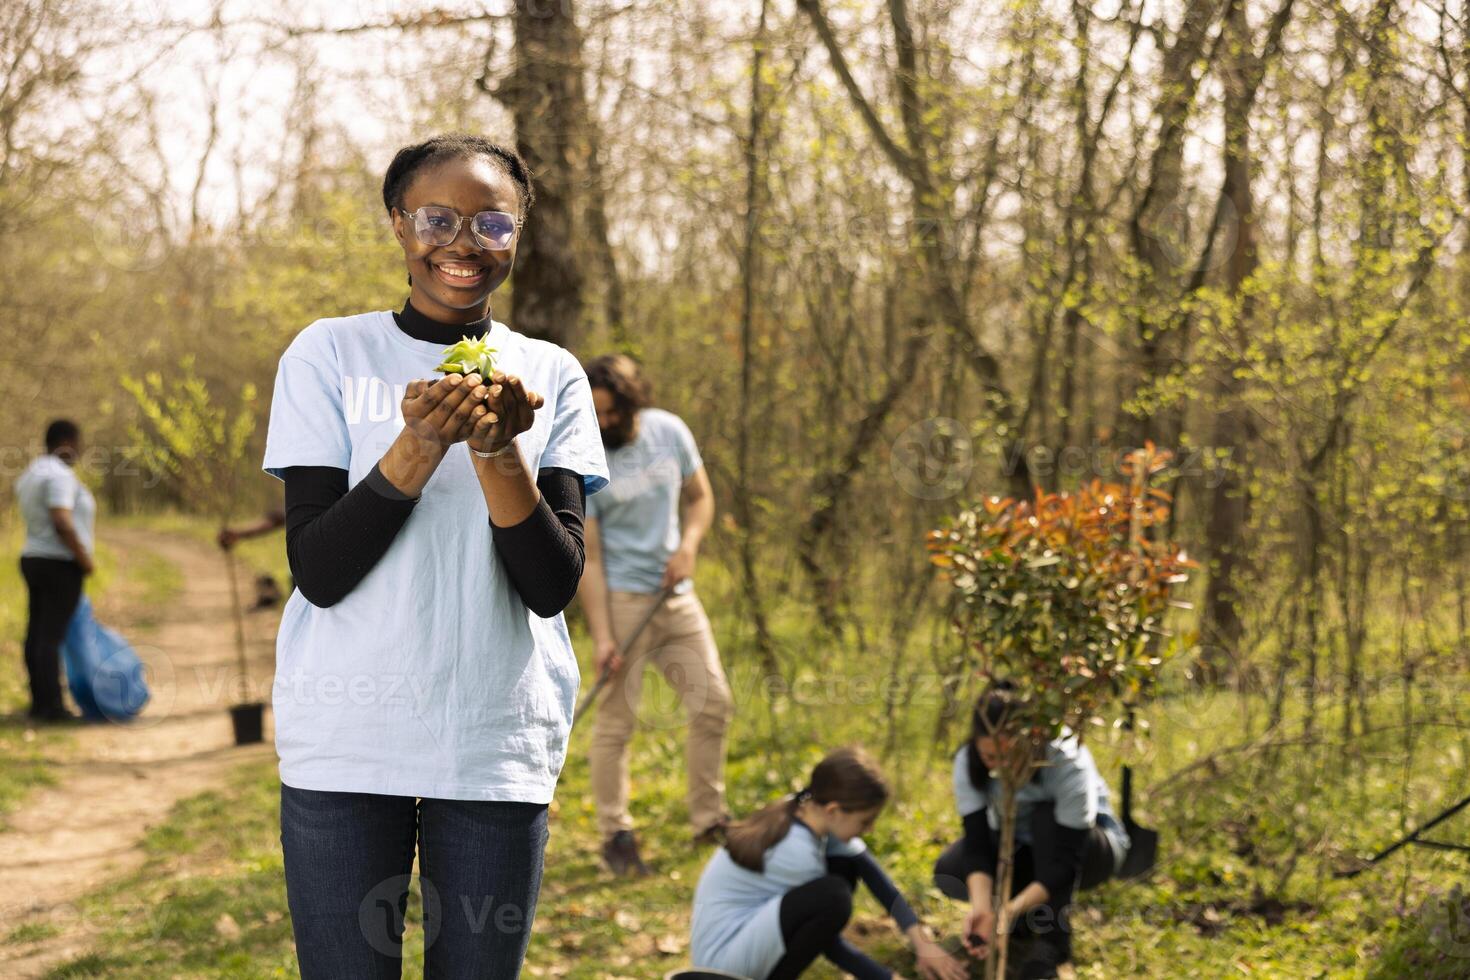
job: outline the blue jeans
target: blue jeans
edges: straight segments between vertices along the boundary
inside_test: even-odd
[[[547,806],[529,803],[465,801],[298,789],[281,785],[281,830],[288,901],[302,980],[399,980],[404,917],[416,845],[424,900],[425,980],[461,980],[518,977],[529,940],[541,881],[547,833]]]

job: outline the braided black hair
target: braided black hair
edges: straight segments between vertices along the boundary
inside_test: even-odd
[[[396,208],[402,210],[404,194],[414,175],[424,168],[451,159],[479,156],[489,157],[518,187],[518,217],[525,218],[534,200],[531,170],[515,150],[496,143],[484,137],[462,133],[452,133],[435,136],[420,143],[404,147],[396,153],[386,172],[383,184],[383,203],[390,214]]]

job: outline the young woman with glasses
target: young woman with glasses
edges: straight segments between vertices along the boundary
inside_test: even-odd
[[[388,167],[382,197],[409,274],[410,291],[403,309],[318,320],[296,336],[279,360],[263,468],[285,482],[288,560],[296,583],[279,628],[273,705],[281,781],[281,828],[288,898],[301,974],[305,980],[399,978],[409,876],[417,851],[423,906],[426,976],[441,979],[517,976],[526,950],[540,883],[549,803],[564,760],[579,673],[561,612],[575,595],[584,560],[582,529],[585,496],[605,486],[607,474],[591,393],[578,360],[555,344],[526,338],[491,317],[491,295],[508,277],[532,199],[530,173],[516,152],[478,137],[451,134],[403,148]],[[495,349],[494,370],[433,377],[444,350],[465,336]]]

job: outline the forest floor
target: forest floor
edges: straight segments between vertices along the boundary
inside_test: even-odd
[[[1261,739],[1261,703],[1181,686],[1146,711],[1151,731],[1140,744],[1111,729],[1089,733],[1089,743],[1112,784],[1125,754],[1137,766],[1140,820],[1162,832],[1160,867],[1148,880],[1085,892],[1074,915],[1078,977],[1464,978],[1470,975],[1470,918],[1435,901],[1465,879],[1463,855],[1410,848],[1357,879],[1333,874],[1470,791],[1464,681],[1449,676],[1416,693],[1417,711],[1440,698],[1427,731],[1405,724],[1401,692],[1387,684],[1373,696],[1371,731],[1343,741],[1330,709],[1306,736],[1295,713],[1271,738]],[[40,752],[16,734],[17,763],[0,770],[0,806],[11,807],[2,852],[18,883],[5,892],[45,899],[0,936],[0,974],[13,977],[296,977],[282,875],[275,759],[269,748],[230,749],[225,685],[193,681],[233,656],[221,562],[207,545],[208,529],[181,519],[155,520],[108,532],[121,564],[151,553],[179,570],[132,577],[114,570],[99,604],[103,620],[124,626],[147,660],[157,648],[190,683],[156,725],[39,730]],[[857,741],[883,754],[896,798],[867,841],[928,922],[952,940],[964,912],[929,886],[931,862],[957,832],[947,761],[963,734],[959,720],[937,735],[938,686],[926,682],[927,651],[904,651],[906,709],[891,726],[884,705],[844,651],[818,651],[798,610],[776,621],[790,672],[788,693],[772,702],[752,657],[733,658],[746,628],[732,613],[734,588],[707,562],[699,584],[726,656],[737,703],[727,774],[732,810],[743,814],[795,786],[827,747]],[[588,782],[586,725],[575,731],[553,810],[546,874],[525,974],[540,977],[656,979],[687,961],[689,899],[709,851],[691,845],[684,803],[682,729],[664,682],[649,675],[634,754],[635,817],[653,878],[615,880],[600,865]],[[875,901],[862,897],[848,934],[855,942],[905,976],[914,977],[912,958]],[[252,618],[252,677],[268,685],[273,613]],[[410,908],[404,976],[420,978],[423,936],[416,890]],[[281,572],[278,541],[255,543],[247,559]],[[1470,841],[1470,814],[1444,825],[1441,838]],[[5,671],[18,671],[18,633],[10,631]]]
[[[0,974],[10,978],[34,977],[90,948],[114,921],[94,917],[82,899],[107,883],[137,872],[146,862],[145,833],[167,820],[176,802],[223,783],[237,766],[273,756],[269,741],[236,748],[227,708],[240,694],[229,588],[219,551],[201,548],[195,539],[115,525],[104,526],[100,544],[111,567],[106,586],[90,590],[98,619],[126,634],[146,666],[152,697],[138,717],[123,724],[107,722],[32,728],[15,711],[4,722],[31,748],[31,790],[6,793],[10,811],[0,835],[0,866],[5,867],[7,940],[0,946]],[[251,662],[268,685],[275,619],[249,617]]]

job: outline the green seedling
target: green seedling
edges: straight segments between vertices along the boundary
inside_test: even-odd
[[[443,352],[441,362],[434,370],[447,374],[456,373],[467,376],[472,373],[478,373],[482,379],[488,380],[495,370],[495,356],[497,349],[489,346],[485,337],[473,338],[463,337],[460,341],[449,347]]]

